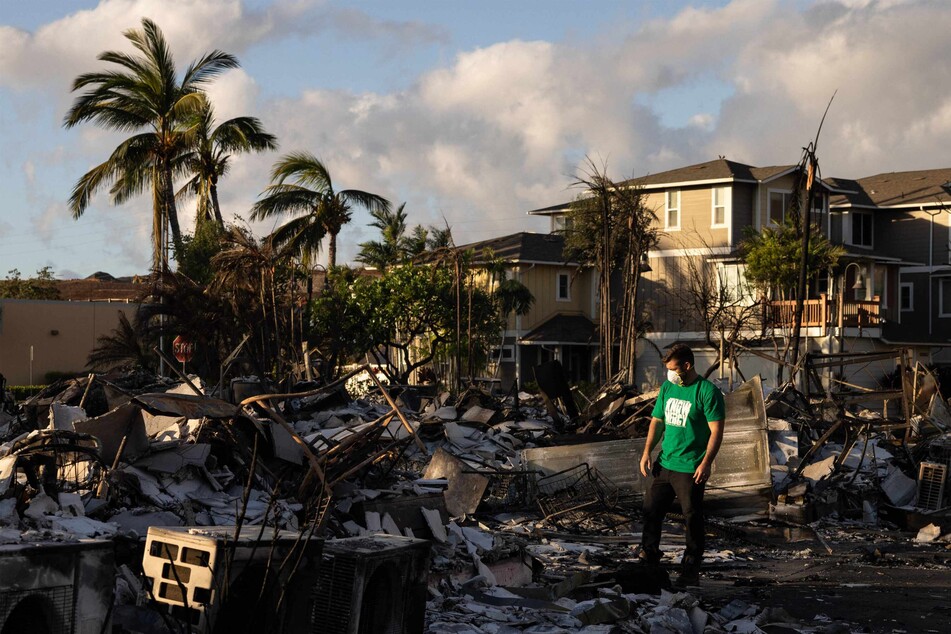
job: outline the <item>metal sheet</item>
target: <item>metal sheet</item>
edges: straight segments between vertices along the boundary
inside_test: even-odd
[[[714,496],[720,491],[771,486],[766,416],[760,381],[757,377],[725,396],[726,416],[724,439],[714,464],[708,487],[709,494]],[[565,446],[526,449],[520,452],[522,462],[529,468],[548,474],[564,470],[582,463],[594,467],[624,491],[643,494],[646,489],[646,479],[641,476],[638,465],[646,440],[641,438]]]

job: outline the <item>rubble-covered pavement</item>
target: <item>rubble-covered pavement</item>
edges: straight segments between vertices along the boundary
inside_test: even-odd
[[[342,595],[360,620],[402,618],[402,631],[451,632],[944,632],[949,615],[951,531],[948,509],[951,420],[946,403],[936,389],[909,395],[910,419],[844,406],[833,399],[811,402],[790,386],[765,394],[757,379],[729,392],[727,422],[738,421],[716,464],[708,492],[708,547],[699,587],[678,588],[637,564],[643,482],[635,470],[654,395],[611,385],[575,420],[550,400],[528,395],[497,397],[473,388],[455,397],[428,387],[387,387],[361,367],[342,381],[277,393],[246,377],[238,404],[230,394],[208,395],[194,377],[187,383],[130,373],[63,381],[22,405],[19,415],[2,421],[3,444],[0,448],[0,551],[9,555],[41,546],[111,542],[115,559],[102,559],[115,583],[96,598],[77,599],[72,624],[111,621],[113,631],[156,632],[249,627],[248,631],[298,631],[289,624],[310,620],[319,608],[307,604],[304,617],[287,616],[321,591],[293,593],[295,588],[329,588],[316,560],[322,542],[324,563],[354,538],[389,535],[428,541],[383,582],[368,569],[365,584]],[[210,558],[190,561],[149,527],[171,527],[168,539],[219,540]],[[683,546],[675,516],[665,524],[665,565],[673,571]],[[241,559],[266,561],[264,577],[239,576]],[[213,592],[192,594],[199,569],[213,570]],[[249,624],[233,617],[250,604],[256,617],[274,610],[274,619]],[[378,602],[407,607],[371,613],[365,592]],[[396,540],[393,553],[419,542]],[[0,565],[0,585],[13,582]],[[23,588],[3,586],[10,598]],[[158,561],[143,570],[143,557]],[[0,599],[0,611],[15,609]]]

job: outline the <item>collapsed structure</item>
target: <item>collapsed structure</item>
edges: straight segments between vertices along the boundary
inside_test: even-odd
[[[655,395],[610,384],[582,411],[565,408],[570,392],[500,398],[474,388],[454,397],[429,387],[387,386],[365,365],[336,382],[275,395],[254,379],[240,380],[240,400],[227,390],[210,395],[192,378],[177,382],[140,373],[72,379],[47,388],[3,421],[0,471],[0,630],[9,631],[91,632],[114,630],[137,632],[313,631],[332,632],[645,632],[760,631],[780,623],[788,631],[830,631],[864,616],[790,604],[762,591],[777,584],[776,570],[795,580],[818,559],[860,552],[862,565],[894,566],[903,543],[946,573],[951,413],[932,376],[921,367],[909,367],[888,392],[802,394],[790,385],[767,392],[756,377],[727,393],[727,432],[709,487],[711,545],[700,591],[672,592],[666,580],[645,575],[635,562],[643,481],[636,468]],[[358,379],[372,387],[364,398],[352,398],[347,384]],[[880,398],[888,399],[878,412],[854,406]],[[673,562],[681,548],[674,537],[664,559]]]

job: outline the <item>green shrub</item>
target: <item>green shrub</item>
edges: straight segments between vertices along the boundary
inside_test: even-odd
[[[13,395],[14,399],[19,402],[27,399],[37,394],[47,386],[45,385],[19,385],[15,386],[8,386],[8,388]]]
[[[86,376],[86,374],[82,372],[49,371],[44,376],[46,384],[52,384],[60,380],[76,378],[82,376]]]

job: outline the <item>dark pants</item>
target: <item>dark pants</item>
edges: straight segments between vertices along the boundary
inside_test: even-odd
[[[704,550],[704,523],[703,506],[704,484],[695,484],[692,473],[675,472],[655,465],[654,474],[644,502],[644,522],[641,545],[644,557],[649,564],[658,564],[661,558],[660,546],[663,522],[673,503],[675,496],[679,501],[685,518],[686,532],[686,547],[682,564],[683,569],[695,572],[699,570]]]

